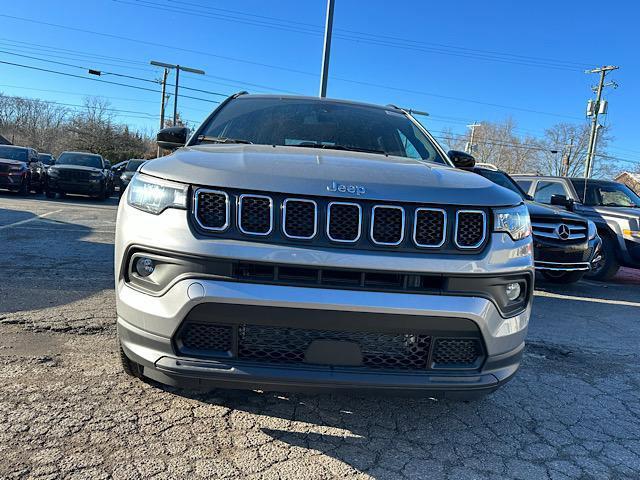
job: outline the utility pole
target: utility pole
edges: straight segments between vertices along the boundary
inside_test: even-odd
[[[176,126],[177,116],[178,91],[179,87],[179,73],[181,70],[184,71],[197,74],[204,75],[205,73],[203,70],[191,68],[175,64],[169,64],[161,62],[155,61],[150,61],[151,65],[155,66],[164,67],[166,72],[167,69],[175,69],[176,73],[175,85],[174,100],[173,126]],[[164,92],[163,94],[163,105],[164,103]]]
[[[166,82],[168,74],[168,68],[164,68],[162,80],[162,90],[160,116],[160,129],[164,128],[165,110]]]
[[[166,83],[168,73],[168,68],[164,68],[162,80],[162,90],[160,114],[160,130],[164,128],[165,108]],[[159,145],[157,148],[157,157],[160,157],[161,153],[161,148]]]
[[[476,128],[481,126],[481,124],[475,123],[473,124],[467,125],[467,127],[471,129],[470,142],[468,142],[465,148],[465,151],[470,154],[473,154],[474,145],[475,131]]]
[[[330,53],[332,33],[333,16],[335,0],[327,0],[327,9],[325,30],[323,54],[321,76],[321,80],[319,96],[322,98],[326,97],[327,86],[329,67]]]
[[[606,103],[601,101],[602,95],[602,91],[605,86],[617,86],[614,82],[605,85],[605,78],[608,72],[619,69],[615,66],[603,66],[595,69],[585,71],[585,73],[599,73],[600,77],[596,92],[596,98],[595,103],[589,102],[588,107],[587,115],[592,117],[592,121],[587,154],[585,161],[585,169],[584,173],[585,179],[590,178],[592,171],[597,139],[598,123],[598,115],[606,113],[607,108]],[[586,179],[585,181],[585,190],[586,188]]]

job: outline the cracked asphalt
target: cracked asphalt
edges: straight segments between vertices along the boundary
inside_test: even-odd
[[[79,199],[56,201],[0,193],[0,458],[0,478],[166,479],[231,478],[493,479],[640,478],[640,276],[637,271],[624,270],[614,282],[603,284],[584,281],[566,288],[538,283],[526,354],[516,379],[489,397],[468,403],[419,398],[335,396],[226,391],[203,393],[176,390],[128,378],[120,369],[115,340],[115,305],[113,289],[113,239],[116,199],[101,203]]]

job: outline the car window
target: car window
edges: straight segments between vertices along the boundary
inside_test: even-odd
[[[496,171],[479,168],[473,171],[486,178],[496,184],[503,187],[508,189],[519,195],[523,199],[525,199],[525,194],[513,180],[504,172],[500,171]]]
[[[528,193],[533,182],[531,180],[517,179],[518,178],[514,179],[521,189],[527,193]]]
[[[564,186],[561,182],[553,181],[540,181],[537,183],[536,190],[534,196],[535,201],[542,203],[551,204],[551,197],[554,195],[559,195],[568,196],[566,190]]]
[[[103,167],[102,158],[98,155],[79,153],[73,153],[67,152],[61,154],[56,163],[56,165],[73,165],[90,167],[102,169]]]
[[[284,99],[240,97],[227,104],[206,123],[200,133],[206,136],[239,139],[262,145],[290,145],[311,148],[335,148],[378,153],[448,164],[442,157],[434,144],[408,116],[399,111],[363,105],[295,98]]]
[[[28,160],[28,153],[27,149],[22,148],[4,147],[0,147],[0,158],[25,162]]]
[[[144,160],[131,160],[127,162],[125,169],[126,171],[133,172],[137,171],[138,167],[143,163],[144,163]]]
[[[587,182],[586,197],[585,205],[594,206],[625,207],[631,207],[640,206],[640,197],[625,185],[615,182],[609,182],[601,183],[597,182]],[[580,198],[583,199],[585,191],[584,180],[580,179],[573,179],[572,181]]]

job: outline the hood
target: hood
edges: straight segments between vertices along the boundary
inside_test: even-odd
[[[0,156],[0,164],[9,165],[25,166],[27,162],[23,161],[1,158]]]
[[[539,203],[531,201],[527,201],[526,203],[530,216],[532,220],[537,217],[554,218],[560,221],[560,220],[587,221],[579,215],[566,210],[566,209]]]
[[[89,172],[102,172],[102,170],[101,169],[92,167],[76,165],[67,165],[63,164],[59,165],[55,165],[51,166],[50,169],[55,170],[61,170],[59,171],[66,170],[86,171]]]
[[[171,155],[147,163],[140,169],[143,173],[170,180],[191,184],[259,191],[321,196],[460,205],[491,206],[509,206],[523,202],[519,196],[474,173],[464,171],[443,165],[431,164],[407,158],[355,152],[322,150],[299,147],[253,145],[203,145],[181,148]]]
[[[640,221],[640,208],[634,207],[610,207],[599,206],[595,207],[590,207],[597,213],[605,217],[627,220],[634,219]]]

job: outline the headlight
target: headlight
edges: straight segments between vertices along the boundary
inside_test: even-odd
[[[23,170],[23,166],[19,165],[13,165],[9,167],[9,171],[16,172],[22,171]]]
[[[508,233],[513,240],[521,240],[531,235],[531,223],[527,207],[523,204],[518,206],[504,209],[499,209],[494,211],[494,228],[496,232],[501,232]]]
[[[129,205],[152,214],[159,214],[168,208],[173,208],[186,209],[188,186],[182,184],[154,178],[143,174],[136,174],[131,181],[127,189],[127,201]]]
[[[103,174],[100,172],[92,172],[91,174],[91,178],[98,179],[103,177]]]
[[[50,168],[48,171],[48,175],[52,177],[57,177],[59,172],[58,171],[58,170],[54,168]]]
[[[590,220],[588,220],[588,239],[590,240],[594,239],[597,235],[597,228],[594,222]]]

